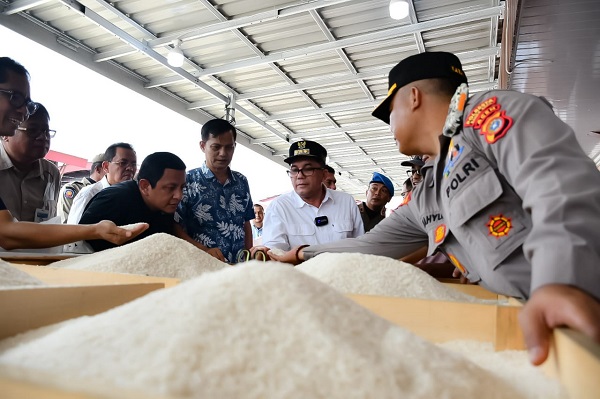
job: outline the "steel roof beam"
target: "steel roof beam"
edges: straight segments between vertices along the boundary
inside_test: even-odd
[[[278,62],[306,56],[308,54],[312,55],[334,50],[363,44],[370,43],[423,31],[446,27],[476,20],[495,17],[501,14],[503,6],[497,6],[486,9],[468,12],[458,15],[454,15],[410,25],[365,34],[342,39],[333,42],[329,42],[296,49],[273,53],[260,58],[241,61],[205,69],[197,75],[199,77],[233,71],[238,69],[249,68],[274,62]]]
[[[7,15],[11,15],[26,11],[32,8],[42,5],[53,0],[16,0],[2,8],[2,14]]]

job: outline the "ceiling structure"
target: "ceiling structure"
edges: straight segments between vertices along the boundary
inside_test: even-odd
[[[388,10],[389,0],[132,0],[0,0],[0,24],[28,37],[199,123],[218,117],[234,118],[239,131],[238,142],[282,165],[290,143],[302,139],[316,140],[328,149],[330,165],[340,172],[338,188],[355,195],[363,195],[373,171],[385,173],[399,189],[406,178],[406,168],[399,163],[407,158],[399,153],[388,126],[369,115],[387,93],[387,73],[400,59],[424,51],[452,51],[461,59],[472,92],[498,88],[502,57],[506,68],[502,85],[545,96],[560,106],[559,115],[566,120],[580,118],[562,109],[567,100],[577,99],[578,92],[552,92],[548,80],[556,63],[536,60],[553,55],[534,56],[530,53],[546,31],[542,30],[537,38],[531,32],[539,21],[534,17],[546,10],[541,3],[553,3],[555,8],[563,8],[558,1],[508,1],[510,13],[505,13],[505,3],[498,0],[410,0],[410,17],[399,21],[391,19]],[[169,66],[165,56],[178,43],[186,58],[182,68]],[[588,155],[599,157],[597,137],[584,126],[582,130]],[[501,46],[502,30],[505,25],[513,28],[507,49]],[[597,7],[594,0],[577,2],[582,7]],[[599,58],[600,47],[596,38],[594,57]],[[561,14],[551,21],[562,26]],[[547,68],[546,74],[538,71],[543,63]],[[600,74],[600,67],[590,72]]]

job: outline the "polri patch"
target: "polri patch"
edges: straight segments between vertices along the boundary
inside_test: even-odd
[[[447,229],[445,224],[442,224],[438,226],[435,231],[434,240],[435,243],[438,244],[443,241],[446,235],[446,231]]]
[[[481,127],[480,135],[484,135],[486,140],[489,144],[493,144],[501,138],[506,135],[513,123],[513,119],[505,114],[504,110],[498,111],[488,117]]]
[[[68,200],[73,199],[75,195],[75,191],[71,188],[66,188],[64,192],[64,198]]]
[[[511,218],[506,217],[501,214],[495,216],[491,216],[487,226],[491,235],[497,238],[507,236],[512,228],[512,223]]]

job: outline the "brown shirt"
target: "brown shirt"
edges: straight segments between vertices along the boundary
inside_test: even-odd
[[[28,172],[20,171],[14,166],[3,145],[0,145],[0,194],[7,208],[15,218],[21,221],[36,221],[36,210],[45,208],[49,211],[46,219],[56,216],[56,206],[60,185],[60,174],[58,168],[48,160],[42,159],[36,161],[36,166]]]

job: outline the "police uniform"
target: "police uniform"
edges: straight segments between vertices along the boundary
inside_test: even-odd
[[[304,249],[304,257],[309,258],[323,252],[360,252],[399,258],[427,244],[428,255],[440,250],[473,282],[478,282],[492,291],[520,298],[528,298],[533,290],[547,284],[564,284],[574,286],[600,299],[600,175],[595,165],[582,151],[571,128],[556,117],[546,102],[534,96],[510,91],[492,91],[476,95],[467,100],[465,86],[460,86],[450,108],[444,134],[440,138],[440,154],[425,165],[423,182],[413,190],[411,201],[397,210],[364,236],[327,245],[313,246]]]
[[[78,194],[80,190],[84,187],[95,183],[95,181],[89,177],[85,177],[79,181],[75,181],[70,183],[65,184],[61,189],[59,194],[58,207],[58,213],[61,218],[61,223],[67,223],[68,215],[72,206],[74,197]]]

